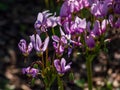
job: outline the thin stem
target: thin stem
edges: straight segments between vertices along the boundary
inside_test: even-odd
[[[52,30],[52,34],[55,35],[55,32],[53,27]]]
[[[45,61],[46,65],[45,65],[47,68],[48,56],[48,47],[46,50],[46,63]]]
[[[87,73],[88,82],[88,86],[89,90],[92,90],[92,70],[91,63],[91,59],[87,58],[86,61]]]
[[[43,55],[42,53],[42,58],[43,68],[44,70],[44,60]]]

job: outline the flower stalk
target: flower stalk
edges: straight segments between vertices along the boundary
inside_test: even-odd
[[[92,63],[91,59],[87,58],[86,61],[87,73],[88,82],[88,86],[89,90],[92,90],[92,67],[91,63],[92,65],[91,61]]]

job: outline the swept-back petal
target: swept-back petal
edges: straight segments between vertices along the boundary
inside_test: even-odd
[[[64,72],[66,63],[66,61],[63,57],[61,60],[61,66],[62,72]]]
[[[31,41],[28,46],[28,53],[32,50],[33,46]]]
[[[61,36],[65,36],[65,34],[60,26],[60,32]]]
[[[41,22],[42,24],[43,20],[43,14],[42,13],[38,13],[38,15],[37,20]]]
[[[42,51],[45,51],[48,45],[49,41],[49,37],[47,37],[44,42],[44,47],[43,45]]]
[[[58,36],[54,35],[53,34],[52,38],[55,42],[59,42],[59,40],[60,40]]]
[[[59,59],[55,59],[54,61],[54,65],[57,71],[60,72],[61,72],[60,60]]]
[[[27,42],[23,39],[22,38],[18,44],[19,49],[24,53],[26,52],[26,46],[27,48],[26,43]]]

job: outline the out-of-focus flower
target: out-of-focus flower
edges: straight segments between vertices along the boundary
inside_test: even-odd
[[[33,46],[31,42],[30,42],[28,46],[27,45],[26,41],[23,39],[22,38],[18,44],[19,49],[21,50],[24,56],[28,56],[29,54],[32,50]]]
[[[91,30],[91,35],[94,37],[100,36],[102,34],[106,31],[106,27],[108,23],[108,22],[105,18],[100,25],[100,21],[98,20],[95,21],[94,27],[92,31]]]
[[[67,17],[72,13],[80,10],[79,7],[79,2],[76,0],[65,0],[65,1],[62,6],[60,12],[60,16],[63,17]]]
[[[86,19],[82,19],[78,17],[76,17],[75,20],[74,24],[75,34],[76,32],[81,33],[85,30],[86,26]]]
[[[109,24],[112,26],[110,27],[116,28],[120,28],[120,18],[117,18],[117,21],[114,20],[113,15],[109,15],[109,20],[108,18]]]
[[[86,43],[88,47],[92,49],[93,48],[95,47],[95,42],[94,38],[90,35],[86,37]]]
[[[120,14],[120,0],[114,0],[113,4],[114,2],[113,7],[114,13],[119,14]]]
[[[112,4],[112,0],[99,0],[95,2],[94,2],[91,7],[91,12],[94,16],[99,17],[101,17],[106,16],[109,8],[110,7],[108,6]]]
[[[117,28],[120,28],[120,19],[119,17],[115,23],[115,27]]]
[[[37,34],[35,35],[30,36],[30,39],[33,45],[33,46],[37,52],[39,54],[43,53],[46,49],[48,45],[49,41],[49,37],[46,38],[44,42],[43,43],[39,35]]]
[[[66,61],[63,57],[61,60],[57,59],[54,60],[54,65],[56,69],[59,74],[63,74],[71,68],[70,64],[71,66],[72,63],[71,62],[66,65]]]
[[[36,77],[37,73],[38,75],[39,70],[34,68],[26,67],[28,68],[23,68],[22,71],[23,74],[31,75],[33,78]]]
[[[42,32],[46,32],[47,30],[47,28],[52,27],[54,27],[58,24],[60,24],[60,17],[55,17],[55,14],[53,17],[51,12],[50,14],[48,9],[47,11],[46,9],[46,11],[38,13],[37,19],[34,25],[35,28],[37,32],[41,33]]]

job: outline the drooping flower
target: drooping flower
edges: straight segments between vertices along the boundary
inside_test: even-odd
[[[34,68],[26,67],[28,68],[23,68],[22,71],[23,74],[31,75],[33,78],[36,77],[37,73],[38,75],[39,70]]]
[[[32,50],[33,46],[31,42],[27,45],[26,41],[23,39],[22,38],[18,44],[19,49],[21,50],[24,56],[28,56],[29,54]]]
[[[47,28],[52,27],[54,27],[58,24],[60,24],[60,17],[55,17],[55,14],[53,17],[51,12],[50,14],[48,9],[47,11],[46,9],[46,11],[38,13],[37,19],[34,25],[37,32],[41,33],[42,32],[46,32],[47,30]]]
[[[68,71],[71,67],[70,65],[73,64],[71,62],[66,65],[66,61],[63,57],[61,60],[57,59],[54,60],[54,65],[56,69],[59,74],[63,74]]]
[[[36,50],[38,54],[42,54],[47,48],[49,41],[49,37],[46,38],[44,42],[43,43],[39,35],[37,34],[35,35],[30,36],[30,39],[32,43],[35,50]]]

